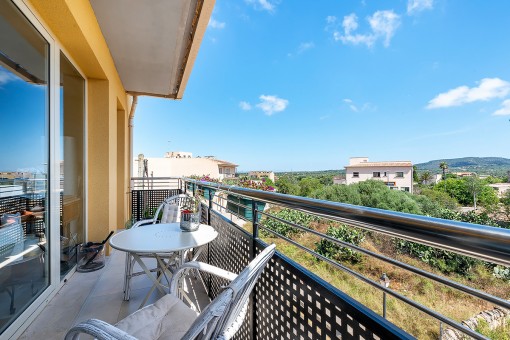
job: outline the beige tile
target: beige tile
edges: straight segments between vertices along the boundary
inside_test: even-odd
[[[84,321],[88,319],[93,318],[99,319],[109,323],[113,324],[117,322],[120,309],[123,299],[123,292],[117,292],[119,293],[114,293],[100,296],[90,297],[86,300],[82,308],[75,321],[77,323]]]

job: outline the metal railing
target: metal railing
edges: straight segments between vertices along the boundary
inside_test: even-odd
[[[169,189],[180,189],[181,182],[179,178],[175,177],[131,177],[131,190],[148,190]]]
[[[316,216],[367,230],[450,251],[506,266],[510,266],[510,230],[454,221],[446,220],[327,201],[274,193],[185,179],[179,187],[185,192],[209,189],[208,206],[206,219],[211,225],[212,217],[217,215],[216,219],[222,221],[226,220],[224,212],[228,211],[242,218],[240,210],[250,210],[253,230],[250,236],[254,243],[260,246],[259,229],[283,240],[325,262],[382,291],[385,299],[387,294],[439,320],[440,334],[444,323],[457,330],[476,339],[486,339],[482,335],[459,323],[365,276],[342,264],[332,260],[299,243],[260,224],[260,218],[273,219],[341,246],[346,247],[447,286],[505,308],[510,308],[510,302],[503,299],[432,273],[363,248],[337,239],[301,225],[283,219],[263,211],[255,202],[262,202],[307,213]],[[240,198],[252,199],[252,205],[243,204]],[[324,288],[324,282],[318,281]],[[238,197],[235,200],[227,198]],[[236,223],[230,223],[231,227]]]

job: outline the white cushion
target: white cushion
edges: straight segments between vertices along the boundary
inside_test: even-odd
[[[188,307],[179,299],[173,295],[167,294],[155,303],[139,310],[120,321],[114,326],[141,340],[169,339],[167,340],[181,339],[197,317],[197,313],[192,310]]]
[[[178,205],[176,204],[165,204],[163,210],[161,221],[161,223],[165,223],[180,222],[180,210]]]

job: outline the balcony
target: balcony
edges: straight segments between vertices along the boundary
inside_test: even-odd
[[[409,276],[419,277],[441,286],[450,294],[457,296],[466,295],[480,301],[480,306],[510,308],[507,297],[498,297],[434,273],[343,241],[291,221],[279,218],[255,202],[263,202],[273,207],[283,207],[383,235],[421,243],[506,266],[510,265],[510,230],[431,218],[274,193],[188,180],[163,178],[133,180],[131,196],[131,212],[134,219],[140,219],[148,212],[157,207],[164,198],[179,193],[210,193],[203,201],[202,220],[211,225],[219,232],[218,238],[206,247],[199,260],[238,273],[267,242],[276,242],[278,251],[269,264],[255,288],[246,320],[236,337],[240,339],[354,338],[373,339],[411,338],[449,338],[454,333],[480,339],[485,337],[441,311],[436,310],[425,303],[411,299],[402,287],[388,286],[379,281],[380,272],[363,275],[348,265],[335,261],[316,252],[297,238],[283,236],[266,226],[265,221],[273,219],[311,235],[319,240],[327,240],[385,263],[386,268],[406,271]],[[109,260],[107,269],[100,272],[84,274],[76,273],[54,299],[60,302],[50,303],[24,334],[25,339],[42,333],[40,328],[53,322],[43,322],[54,315],[68,315],[60,327],[41,334],[51,338],[61,336],[70,325],[90,317],[101,318],[109,322],[115,322],[134,310],[150,285],[150,281],[142,276],[136,284],[131,301],[122,302],[123,253],[113,252]],[[198,299],[199,307],[218,294],[225,282],[203,275],[200,280],[189,282],[188,287]],[[380,301],[358,301],[337,287],[338,279],[355,283],[360,291],[370,295],[379,294]],[[319,263],[339,277],[331,283],[305,268]],[[417,333],[411,324],[425,324],[429,333]],[[65,302],[68,291],[80,292],[78,299]],[[407,313],[409,321],[404,324],[395,315],[398,311]],[[296,254],[307,263],[298,263],[289,257]],[[155,300],[158,296],[155,292],[150,299]],[[250,211],[250,221],[244,216]],[[246,204],[246,198],[252,201],[251,205]],[[502,289],[508,295],[508,287]]]

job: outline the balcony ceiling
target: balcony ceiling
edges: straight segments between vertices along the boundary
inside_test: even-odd
[[[134,95],[149,95],[180,99],[183,93],[204,33],[210,17],[215,0],[92,0],[90,1],[120,77],[127,92]]]

